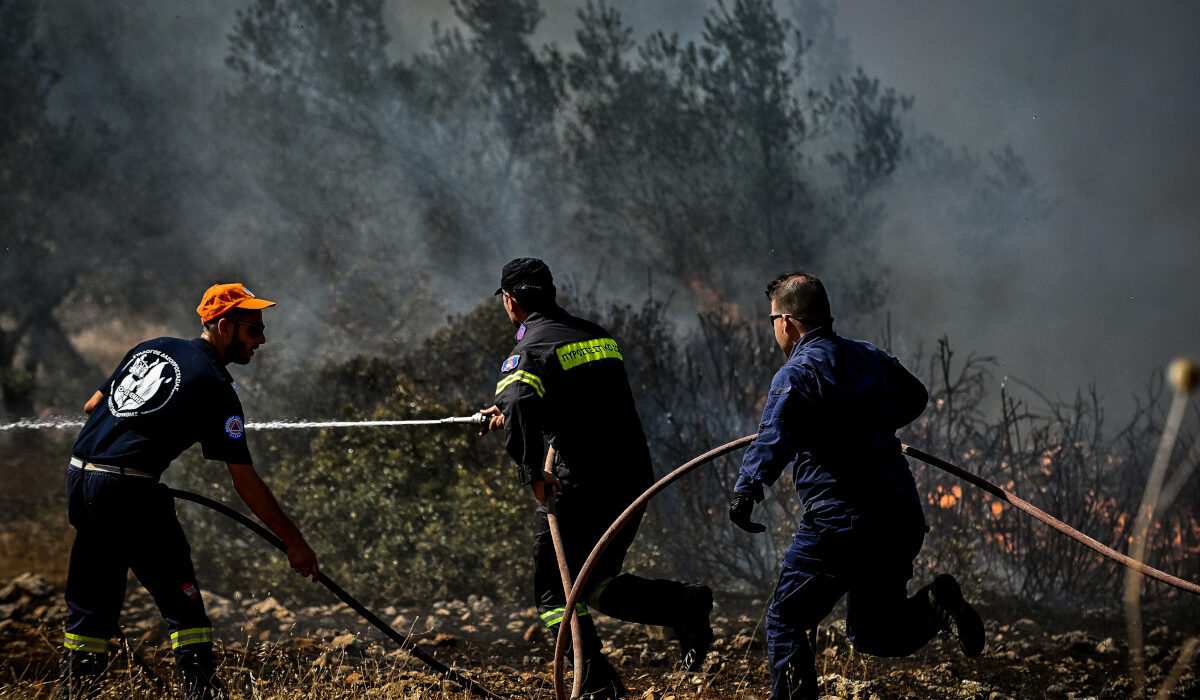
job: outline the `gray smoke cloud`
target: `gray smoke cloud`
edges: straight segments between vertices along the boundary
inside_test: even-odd
[[[886,3],[844,0],[833,5],[836,36],[849,46],[851,62],[915,101],[907,122],[910,144],[925,134],[984,159],[1011,147],[1050,204],[1047,217],[1013,218],[1005,230],[980,242],[939,214],[942,202],[972,197],[949,182],[905,186],[903,170],[889,200],[881,245],[892,272],[887,305],[899,351],[946,335],[961,352],[996,357],[998,383],[1008,374],[1054,396],[1068,397],[1094,383],[1117,419],[1131,408],[1151,377],[1177,355],[1200,356],[1200,328],[1194,306],[1200,297],[1200,172],[1200,43],[1195,40],[1200,4],[1182,3],[904,0]],[[612,2],[639,37],[658,28],[698,41],[708,2]],[[427,33],[415,17],[453,27],[453,13],[443,3],[421,3],[396,13],[395,36],[416,47]],[[575,24],[575,3],[546,3],[541,37],[569,47]],[[803,2],[779,2],[784,16]],[[854,330],[872,334],[878,327],[864,324]]]
[[[1095,383],[1116,416],[1128,408],[1151,374],[1177,354],[1200,355],[1200,327],[1193,311],[1199,290],[1200,245],[1197,241],[1200,92],[1200,44],[1193,39],[1200,22],[1200,5],[1193,3],[995,1],[964,3],[906,0],[884,3],[851,1],[834,6],[834,36],[816,37],[849,53],[839,57],[916,100],[907,118],[909,145],[929,136],[948,151],[977,159],[983,169],[1007,148],[1025,164],[1048,208],[1047,216],[1022,218],[1010,202],[998,204],[1005,216],[985,237],[966,227],[942,205],[976,197],[943,177],[922,179],[916,170],[901,168],[889,193],[880,244],[891,272],[886,303],[898,352],[910,352],[944,334],[958,350],[998,358],[997,382],[1007,373],[1056,396]],[[62,76],[50,103],[58,116],[91,115],[119,125],[149,115],[165,123],[174,147],[200,153],[206,148],[196,120],[231,78],[224,64],[235,13],[249,3],[225,0],[196,4],[172,1],[136,5],[45,3],[40,31]],[[472,306],[494,288],[495,258],[536,252],[550,261],[559,277],[586,287],[597,284],[594,261],[574,259],[568,249],[528,251],[517,244],[456,272],[454,286],[462,296],[447,303],[450,311]],[[432,22],[451,28],[456,22],[447,2],[390,2],[386,10],[392,58],[405,58],[428,47]],[[639,39],[657,28],[697,40],[709,2],[612,2]],[[236,241],[236,211],[219,202],[182,198],[178,235],[193,240],[215,229],[223,242]],[[570,49],[579,3],[547,2],[538,39]],[[122,79],[153,86],[158,106],[119,105]],[[872,317],[843,328],[868,337],[877,334],[880,320]],[[757,287],[792,264],[782,260],[763,265]],[[806,2],[779,2],[780,12],[788,17]],[[627,297],[641,299],[645,288],[628,289]],[[837,279],[828,279],[837,303]],[[94,27],[117,28],[101,35]]]
[[[931,192],[892,211],[883,240],[895,271],[891,305],[906,336],[928,338],[944,333],[976,351],[997,356],[1001,369],[1049,392],[1067,394],[1093,381],[1117,414],[1174,355],[1200,355],[1200,326],[1194,309],[1200,287],[1199,195],[1200,46],[1192,31],[1200,25],[1200,5],[1192,3],[1048,2],[951,3],[910,0],[886,3],[838,2],[838,27],[852,42],[855,59],[888,84],[917,98],[910,119],[915,131],[930,133],[955,146],[996,153],[1011,145],[1054,206],[1044,224],[1015,228],[986,248],[963,254],[959,233],[926,225],[937,198],[962,196],[955,191]]]

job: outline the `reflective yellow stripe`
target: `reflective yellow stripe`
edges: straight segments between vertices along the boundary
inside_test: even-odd
[[[610,338],[601,338],[565,345],[556,349],[557,356],[563,369],[569,370],[585,363],[605,359],[615,359],[624,361],[616,341]]]
[[[554,608],[541,614],[541,619],[547,627],[552,627],[562,622],[565,615],[565,607]],[[589,616],[588,609],[582,604],[577,604],[576,613],[577,617]]]
[[[63,646],[69,649],[78,650],[94,653],[105,653],[107,650],[108,641],[104,639],[88,637],[67,632],[64,635]]]
[[[508,385],[514,382],[522,382],[532,386],[535,390],[539,397],[544,397],[545,391],[541,379],[535,375],[522,370],[517,371],[501,379],[496,388],[496,395],[500,394]]]
[[[177,649],[184,646],[200,643],[210,643],[213,641],[212,628],[191,628],[193,629],[180,630],[171,634],[172,649]]]

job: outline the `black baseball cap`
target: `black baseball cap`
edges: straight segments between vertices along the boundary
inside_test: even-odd
[[[494,295],[497,295],[506,290],[535,289],[548,291],[554,289],[552,273],[547,265],[540,259],[529,257],[513,259],[503,267],[500,284]]]

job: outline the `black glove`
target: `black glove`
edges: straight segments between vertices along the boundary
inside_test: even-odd
[[[729,518],[738,527],[750,533],[760,533],[766,531],[766,525],[751,521],[751,514],[755,504],[753,499],[749,496],[735,493],[730,502]]]

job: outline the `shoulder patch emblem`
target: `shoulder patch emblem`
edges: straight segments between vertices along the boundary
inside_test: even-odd
[[[527,329],[524,323],[520,324],[520,325],[516,334],[516,339],[519,340],[523,339],[523,338],[526,333]]]
[[[241,438],[244,434],[244,425],[242,417],[236,415],[228,418],[225,423],[225,431],[230,438],[237,439]]]
[[[503,372],[509,371],[517,367],[520,358],[520,354],[509,357],[502,365],[501,370]]]

